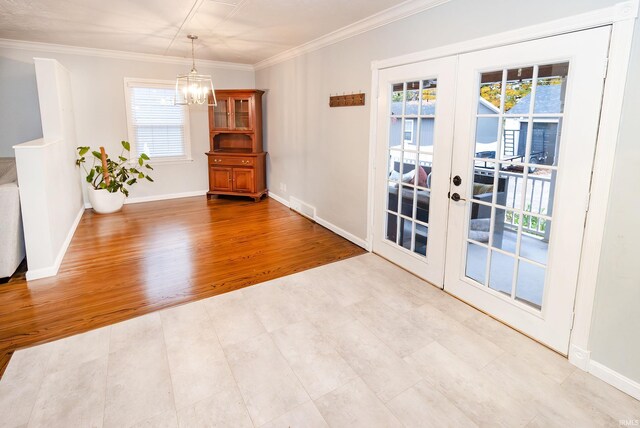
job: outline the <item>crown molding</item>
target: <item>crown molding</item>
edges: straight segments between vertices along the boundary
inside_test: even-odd
[[[435,7],[450,1],[451,0],[409,0],[377,13],[354,23],[341,28],[297,47],[290,49],[254,64],[255,70],[266,68],[276,64],[293,58],[322,48],[399,20]]]
[[[122,51],[54,44],[39,42],[34,42],[0,38],[0,48],[30,50],[40,52],[49,52],[63,54],[86,56],[137,61],[170,64],[191,65],[191,58],[188,58]],[[197,61],[199,66],[204,67],[245,71],[254,71],[254,65],[237,63],[207,60],[198,59]]]

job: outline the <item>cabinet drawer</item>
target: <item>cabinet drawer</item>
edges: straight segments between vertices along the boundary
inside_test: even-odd
[[[215,156],[210,156],[209,161],[211,165],[237,166],[255,166],[255,158],[251,157],[221,156],[217,156],[213,155]]]

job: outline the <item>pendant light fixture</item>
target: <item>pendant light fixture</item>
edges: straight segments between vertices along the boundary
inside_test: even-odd
[[[217,102],[211,76],[198,74],[195,64],[194,41],[199,38],[195,34],[186,36],[191,40],[192,54],[192,68],[190,72],[186,74],[179,74],[176,79],[175,98],[175,105],[207,104],[216,106]],[[209,95],[211,94],[211,102],[209,102]]]

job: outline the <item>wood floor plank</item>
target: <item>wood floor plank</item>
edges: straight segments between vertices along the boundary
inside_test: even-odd
[[[0,377],[15,349],[43,343],[111,324],[165,308],[212,296],[361,254],[364,250],[324,228],[298,215],[272,199],[257,202],[234,199],[207,199],[202,197],[126,205],[120,213],[102,216],[87,209],[78,227],[57,276],[29,282],[21,275],[0,286]]]

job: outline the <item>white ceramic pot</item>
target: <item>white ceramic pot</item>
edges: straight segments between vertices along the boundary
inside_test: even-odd
[[[107,214],[116,212],[120,210],[124,204],[125,196],[122,192],[111,193],[104,189],[97,190],[90,187],[89,186],[88,191],[89,200],[94,211],[100,214]]]

